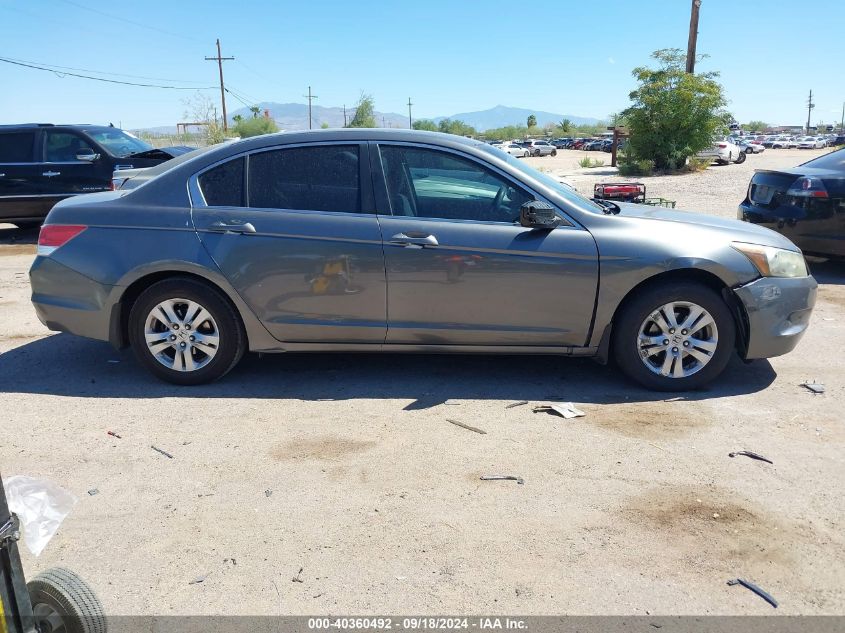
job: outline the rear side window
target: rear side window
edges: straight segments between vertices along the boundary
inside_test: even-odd
[[[207,206],[229,206],[240,207],[245,206],[244,193],[244,158],[240,157],[224,163],[205,172],[199,176],[198,182]]]
[[[14,132],[0,134],[0,163],[25,163],[34,161],[34,132]]]
[[[342,212],[361,212],[361,202],[359,174],[359,151],[357,145],[333,145],[335,146],[301,147],[275,150],[251,154],[249,164],[249,206],[255,208],[266,208]]]

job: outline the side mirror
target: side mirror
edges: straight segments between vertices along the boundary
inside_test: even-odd
[[[89,148],[80,150],[80,152],[76,154],[76,160],[80,161],[89,162],[93,162],[99,159],[100,155]]]
[[[558,226],[560,221],[555,212],[555,208],[550,204],[543,201],[534,200],[523,204],[520,208],[520,225],[524,227],[535,229],[552,229]]]

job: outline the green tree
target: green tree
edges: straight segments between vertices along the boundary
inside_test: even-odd
[[[258,118],[260,113],[260,107],[257,105],[253,105],[255,106],[250,106],[249,109],[253,116],[253,118]]]
[[[639,85],[629,96],[633,104],[622,113],[628,124],[630,135],[628,145],[630,157],[637,160],[652,160],[657,168],[676,169],[683,165],[688,157],[710,146],[714,135],[723,129],[728,115],[723,109],[726,103],[722,87],[716,80],[718,73],[710,72],[691,74],[685,72],[685,53],[679,49],[661,49],[651,54],[660,66],[656,69],[642,67],[634,68],[633,74]]]
[[[327,122],[323,122],[320,127],[322,128],[320,129],[327,129],[330,127],[328,123]]]
[[[436,123],[430,120],[426,119],[420,119],[413,121],[413,130],[432,131],[438,131],[439,129]]]
[[[768,123],[758,120],[752,120],[742,126],[744,130],[752,132],[755,131],[764,131],[770,127]]]
[[[362,93],[356,108],[354,116],[348,125],[351,128],[375,128],[377,126],[374,114],[374,101],[371,95]]]
[[[572,126],[571,122],[567,117],[558,123],[558,127],[562,134],[569,134]]]
[[[537,120],[536,115],[532,114],[528,116],[527,121],[527,127],[529,128],[536,127],[537,125]]]
[[[232,116],[233,121],[236,123],[236,124],[241,122],[243,120],[243,116],[239,114]]]
[[[233,129],[234,133],[242,138],[246,138],[271,133],[278,132],[278,127],[272,119],[261,117],[249,119],[243,119],[237,122]]]
[[[473,136],[477,135],[477,131],[471,126],[459,120],[443,119],[438,123],[438,131],[445,133],[453,134],[463,136]]]

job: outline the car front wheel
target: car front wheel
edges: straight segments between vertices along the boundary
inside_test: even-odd
[[[736,329],[733,317],[727,305],[718,293],[705,286],[690,282],[668,282],[645,290],[632,298],[623,308],[613,327],[613,355],[619,368],[629,377],[647,388],[660,391],[681,391],[698,388],[710,382],[724,370],[734,349]]]
[[[238,362],[246,349],[246,337],[239,317],[234,309],[220,292],[195,279],[177,278],[157,282],[143,292],[134,303],[129,316],[129,337],[134,353],[145,367],[162,380],[181,385],[195,385],[217,380],[230,371]]]
[[[740,164],[744,162],[745,162],[747,156],[745,152],[740,151],[735,161],[734,160],[735,164]]]

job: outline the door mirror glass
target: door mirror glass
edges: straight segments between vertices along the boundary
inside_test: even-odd
[[[560,221],[552,205],[543,201],[534,200],[525,203],[520,208],[520,225],[524,227],[535,229],[553,229],[559,225]]]
[[[83,148],[75,156],[77,161],[93,162],[99,159],[100,155],[89,148]]]

